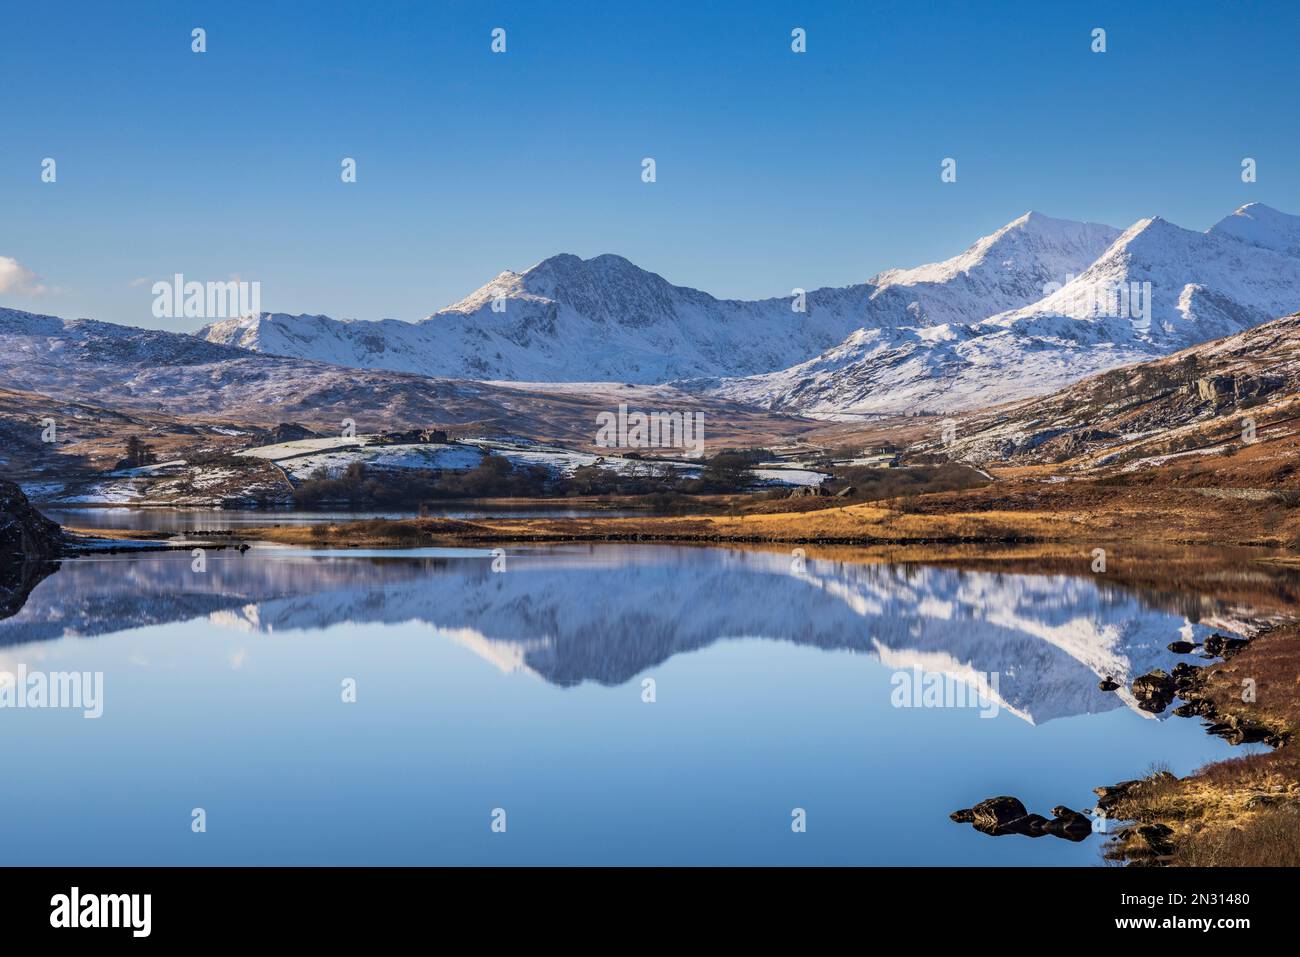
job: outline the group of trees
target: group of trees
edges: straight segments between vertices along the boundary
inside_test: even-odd
[[[747,490],[752,482],[750,467],[762,457],[758,453],[726,451],[705,460],[697,476],[689,476],[664,463],[643,460],[621,471],[594,465],[579,467],[568,477],[538,465],[515,465],[503,456],[487,453],[472,470],[436,472],[374,470],[354,461],[336,476],[321,467],[294,489],[295,504],[308,508],[332,506],[414,506],[424,501],[457,498],[630,495],[665,496],[738,493]]]
[[[157,454],[136,435],[132,435],[126,441],[126,456],[115,464],[114,470],[137,468],[158,463]]]
[[[533,497],[547,494],[550,481],[550,472],[539,466],[516,466],[502,456],[488,454],[472,469],[463,471],[423,472],[417,470],[385,471],[369,469],[361,462],[352,462],[339,474],[333,477],[323,466],[294,489],[295,504],[309,508],[333,505],[364,506],[388,505],[413,507],[424,501],[443,498],[512,497]]]

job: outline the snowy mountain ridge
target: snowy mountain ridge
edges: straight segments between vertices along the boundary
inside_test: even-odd
[[[770,374],[693,384],[704,392],[768,408],[834,418],[917,410],[944,412],[996,405],[1053,391],[1085,377],[1117,366],[1149,361],[1197,344],[1237,333],[1300,309],[1300,218],[1250,203],[1202,233],[1181,228],[1158,217],[1140,220],[1119,235],[1097,259],[1035,302],[993,314],[973,324],[858,329],[841,344],[804,363]]]
[[[571,254],[556,255],[520,272],[506,271],[463,299],[417,323],[353,321],[269,313],[210,324],[196,334],[205,340],[270,353],[346,365],[458,378],[524,381],[616,381],[654,383],[683,379],[750,376],[787,368],[832,348],[860,328],[896,328],[978,321],[991,313],[1030,304],[1041,297],[1044,284],[1085,269],[1120,233],[1110,226],[1057,220],[1031,211],[951,259],[910,270],[890,270],[863,284],[808,291],[800,304],[795,295],[752,301],[717,299],[705,292],[672,284],[618,256],[606,254],[585,260]]]
[[[55,388],[60,378],[96,401],[128,389],[136,402],[154,393],[162,404],[197,379],[206,389],[239,381],[248,394],[277,402],[304,392],[300,383],[338,379],[341,367],[358,370],[353,379],[383,377],[385,390],[416,390],[415,377],[454,380],[472,391],[487,383],[536,383],[542,391],[576,383],[668,384],[676,390],[752,408],[829,418],[917,411],[945,412],[993,406],[1057,390],[1088,376],[1234,334],[1300,309],[1300,218],[1252,202],[1200,233],[1156,217],[1142,219],[1125,230],[1027,213],[944,262],[880,273],[867,283],[763,300],[725,300],[672,283],[617,256],[556,255],[520,272],[505,271],[464,299],[418,322],[336,320],[327,316],[272,313],[214,322],[193,336],[0,310],[0,332],[14,347],[0,361],[27,389]],[[68,381],[67,357],[76,357],[76,383]],[[80,389],[92,366],[95,390]],[[307,391],[332,391],[320,382]]]

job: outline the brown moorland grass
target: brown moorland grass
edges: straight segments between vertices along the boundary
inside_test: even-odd
[[[1241,756],[1212,764],[1183,779],[1163,779],[1138,789],[1114,808],[1113,816],[1145,823],[1161,823],[1173,829],[1174,852],[1168,863],[1186,866],[1293,866],[1300,863],[1300,721],[1300,624],[1291,624],[1261,635],[1237,656],[1203,670],[1203,694],[1216,708],[1215,720],[1238,719],[1261,724],[1289,735],[1286,744],[1270,752]]]
[[[737,504],[730,514],[565,518],[481,518],[455,524],[431,519],[410,519],[386,524],[339,523],[329,528],[345,544],[361,533],[372,543],[381,543],[387,531],[395,541],[410,541],[412,533],[398,526],[415,525],[426,541],[507,542],[581,541],[778,542],[806,544],[855,544],[1071,542],[1094,547],[1120,543],[1231,545],[1288,547],[1300,539],[1300,509],[1263,505],[1247,498],[1207,496],[1202,490],[1112,486],[1091,482],[1056,483],[1005,482],[983,488],[848,505],[829,504],[813,510],[761,511]],[[306,527],[271,529],[265,526],[243,530],[242,537],[301,542],[312,536]]]

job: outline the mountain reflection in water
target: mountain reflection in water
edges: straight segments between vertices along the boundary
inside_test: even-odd
[[[504,671],[527,671],[555,685],[620,685],[677,655],[738,638],[758,638],[871,656],[889,668],[945,672],[974,683],[977,675],[997,674],[999,705],[1032,723],[1135,705],[1127,687],[1132,677],[1185,659],[1165,649],[1173,639],[1199,640],[1214,630],[1145,595],[1099,584],[1095,578],[959,570],[945,567],[794,560],[780,553],[651,546],[572,546],[510,550],[506,572],[494,573],[488,552],[430,549],[399,553],[316,552],[267,548],[209,552],[206,572],[194,573],[186,551],[70,561],[35,587],[22,610],[0,623],[0,645],[11,646],[74,635],[90,637],[143,626],[203,619],[223,628],[271,634],[348,624],[416,622],[472,650]],[[1095,686],[1103,675],[1113,675],[1123,686],[1118,693],[1104,693]]]

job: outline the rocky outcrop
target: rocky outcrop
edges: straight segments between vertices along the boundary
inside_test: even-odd
[[[1277,376],[1264,376],[1239,373],[1202,377],[1195,381],[1197,399],[1211,404],[1216,411],[1227,408],[1236,408],[1274,393],[1285,385],[1285,380]]]
[[[14,483],[0,480],[0,562],[8,563],[18,561],[47,559],[57,557],[63,547],[63,535],[60,526],[41,515],[28,501],[21,489]]]
[[[49,561],[60,556],[64,545],[63,530],[33,508],[19,487],[11,482],[0,480],[0,618],[8,617],[21,608],[31,590],[54,569]]]

